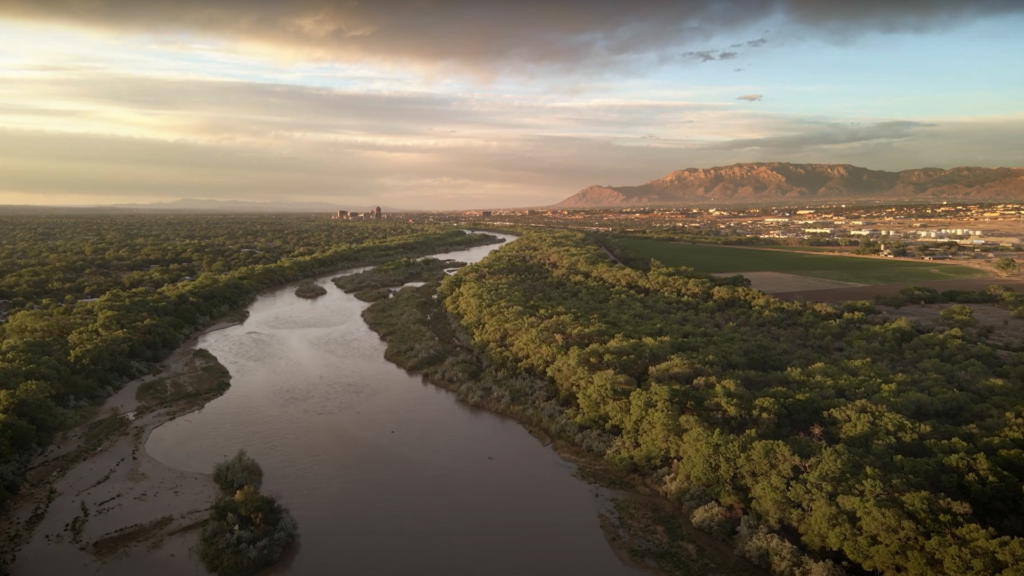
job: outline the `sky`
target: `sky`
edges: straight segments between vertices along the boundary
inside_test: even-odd
[[[664,176],[673,170],[759,161],[846,163],[882,170],[965,166],[1024,166],[1024,3],[1019,0],[720,0],[546,0],[290,0],[0,0],[0,204],[77,205],[171,201],[180,198],[264,201],[308,201],[424,209],[523,207],[550,205],[589,185],[634,185]]]

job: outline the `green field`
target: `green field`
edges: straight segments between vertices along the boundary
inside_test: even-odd
[[[853,248],[847,249],[836,246],[794,246],[772,245],[755,245],[748,248],[765,249],[799,252],[828,252],[832,253],[837,252],[855,253],[855,247]]]
[[[622,240],[623,244],[631,251],[644,258],[652,258],[671,266],[685,266],[704,273],[776,272],[865,284],[890,284],[984,277],[989,276],[984,271],[964,266],[917,261],[862,258],[832,255],[818,255],[727,246],[700,245],[643,240]]]

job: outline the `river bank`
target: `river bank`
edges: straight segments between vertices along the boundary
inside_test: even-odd
[[[385,358],[430,383],[453,393],[463,403],[512,419],[574,467],[574,475],[592,484],[601,508],[598,512],[605,537],[620,560],[638,569],[673,575],[767,574],[763,570],[735,554],[733,546],[694,527],[677,504],[666,498],[655,481],[643,476],[626,473],[608,463],[602,456],[611,440],[598,431],[580,429],[564,412],[549,384],[541,380],[496,374],[489,370],[487,359],[475,350],[455,319],[445,311],[437,282],[417,287],[408,287],[368,308],[363,315],[367,323],[387,345]]]
[[[158,461],[182,470],[203,471],[241,447],[259,461],[264,470],[264,489],[289,507],[302,529],[301,550],[279,571],[307,576],[350,574],[403,575],[413,573],[502,576],[587,574],[594,576],[640,576],[651,572],[622,564],[604,538],[598,515],[607,508],[592,486],[572,475],[574,467],[538,441],[515,421],[461,404],[450,392],[431,386],[384,359],[385,345],[360,317],[368,304],[330,285],[336,274],[316,279],[329,293],[313,301],[297,298],[291,285],[263,294],[249,307],[250,318],[244,325],[206,334],[198,344],[214,353],[232,374],[232,389],[197,413],[157,428],[145,448]],[[437,257],[475,263],[496,247],[486,246]]]
[[[198,335],[183,344],[160,366],[161,372],[131,381],[105,402],[92,420],[68,432],[34,461],[15,506],[5,520],[4,531],[12,553],[10,563],[14,576],[34,574],[76,574],[101,572],[113,576],[145,573],[151,576],[172,576],[208,573],[190,551],[198,541],[198,530],[218,492],[209,474],[181,471],[159,463],[142,448],[155,428],[195,411],[227,390],[230,375],[208,351],[195,349]],[[207,332],[238,324],[244,319],[236,315],[209,327]]]
[[[168,472],[142,448],[153,430],[183,414],[198,409],[225,390],[218,389],[207,394],[180,396],[190,390],[192,377],[202,372],[200,365],[216,365],[216,359],[199,357],[192,350],[201,336],[240,325],[249,313],[238,309],[193,336],[159,366],[159,372],[128,383],[97,408],[82,408],[72,414],[74,421],[83,423],[63,432],[41,454],[33,458],[19,494],[10,501],[0,527],[5,536],[0,553],[0,574],[40,573],[33,563],[25,558],[35,558],[46,571],[94,563],[88,553],[99,552],[104,573],[121,573],[110,568],[132,554],[111,554],[131,541],[149,541],[155,550],[175,548],[159,536],[179,536],[188,525],[174,520],[190,520],[195,514],[189,503],[201,502],[204,511],[211,501],[197,485],[205,481],[207,470],[196,471],[200,476]],[[138,391],[163,380],[177,380],[181,386],[149,401],[161,403],[158,409],[137,399]],[[387,261],[382,257],[368,254],[360,261],[321,268],[319,274]],[[503,241],[492,237],[480,236],[455,243],[460,245],[432,249],[445,251]],[[398,256],[418,256],[431,249],[427,244],[409,247]],[[176,506],[154,496],[169,491],[175,498]],[[166,553],[168,557],[182,557],[190,546],[179,546],[179,550]],[[124,505],[128,501],[148,503],[148,507]],[[177,563],[167,573],[184,573]],[[138,512],[119,516],[127,506]],[[152,520],[149,510],[165,513]],[[104,495],[93,498],[94,491]],[[181,496],[187,492],[195,497]]]

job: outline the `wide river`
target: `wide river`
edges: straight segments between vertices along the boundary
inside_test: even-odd
[[[300,575],[587,576],[641,575],[646,573],[623,565],[608,545],[598,523],[600,501],[590,486],[571,475],[572,468],[514,421],[458,403],[451,393],[425,383],[383,359],[385,345],[360,317],[367,305],[329,283],[337,273],[317,279],[329,292],[315,301],[297,298],[292,284],[262,295],[249,308],[250,318],[241,325],[203,335],[197,346],[210,350],[232,372],[231,390],[199,411],[162,425],[152,433],[145,449],[160,462],[181,469],[208,473],[216,462],[244,448],[260,462],[265,472],[264,491],[280,498],[291,510],[300,525],[301,541],[296,554],[271,572]],[[437,256],[473,263],[502,245],[491,245]]]

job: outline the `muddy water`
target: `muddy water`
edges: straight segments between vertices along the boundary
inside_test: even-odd
[[[598,576],[638,575],[643,572],[623,566],[604,539],[597,516],[599,503],[589,486],[570,475],[572,468],[513,421],[459,404],[450,393],[424,383],[383,359],[384,345],[359,316],[367,305],[336,289],[326,276],[318,281],[329,293],[311,302],[294,296],[294,285],[263,295],[249,309],[251,315],[245,324],[205,335],[198,344],[214,353],[233,375],[230,391],[199,411],[155,429],[145,448],[158,460],[176,468],[207,473],[217,461],[243,447],[260,461],[265,473],[264,491],[278,496],[293,511],[302,533],[298,553],[272,572],[301,575]],[[498,244],[438,256],[477,262]]]

